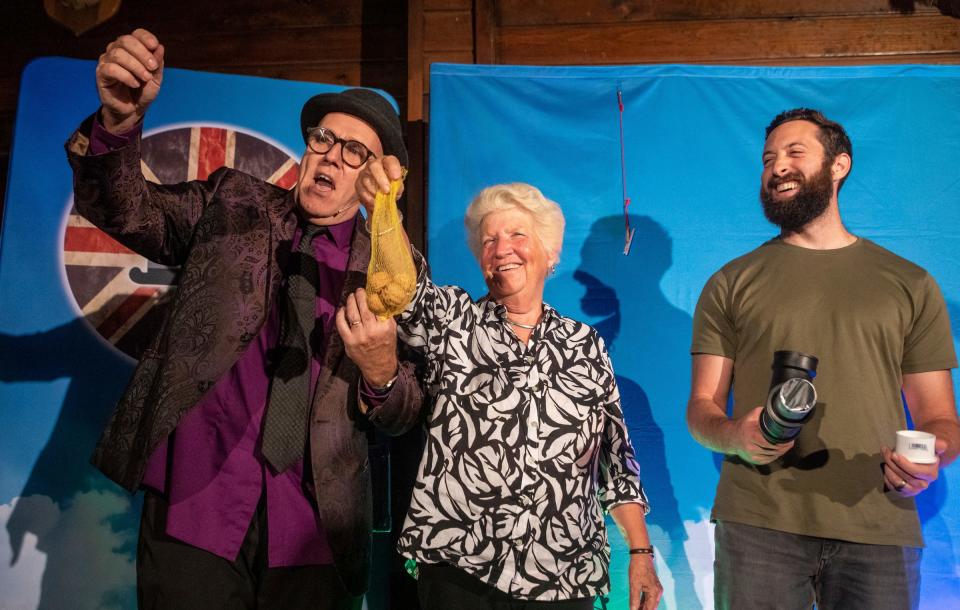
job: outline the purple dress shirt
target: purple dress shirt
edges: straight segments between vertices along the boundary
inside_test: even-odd
[[[151,456],[143,484],[168,493],[167,535],[230,560],[235,560],[262,494],[265,490],[268,534],[268,566],[273,567],[331,563],[333,558],[317,513],[303,486],[303,460],[276,476],[260,455],[259,439],[271,382],[266,371],[267,354],[278,342],[280,325],[279,309],[274,302],[261,331],[238,361],[182,420],[169,440]],[[323,329],[323,345],[335,328],[336,301],[342,289],[355,219],[329,227],[330,232],[319,236],[311,242],[318,262],[320,293],[316,302],[316,324]],[[311,363],[311,388],[318,378],[324,350],[318,345]],[[302,231],[298,228],[292,240],[296,244]]]
[[[268,538],[268,566],[278,567],[332,563],[332,555],[310,491],[305,490],[302,459],[279,475],[273,473],[260,454],[259,440],[271,382],[266,371],[267,353],[279,341],[279,308],[272,302],[265,324],[237,362],[181,421],[173,434],[155,450],[148,463],[142,485],[164,493],[169,501],[166,534],[231,561],[235,560],[262,495],[266,503]],[[329,232],[318,236],[312,243],[319,270],[320,289],[316,304],[316,325],[322,329],[321,345],[316,346],[311,368],[311,388],[318,378],[328,336],[335,332],[336,305],[342,290],[356,217],[329,227]],[[90,154],[101,154],[124,146],[140,134],[141,126],[121,135],[110,134],[96,120],[91,131]],[[361,398],[373,407],[379,405],[384,396],[362,383]],[[302,230],[297,228],[292,243],[297,243]]]

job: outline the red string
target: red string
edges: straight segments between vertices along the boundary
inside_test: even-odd
[[[623,123],[624,104],[623,103],[622,91],[618,86],[617,97],[619,112],[620,148],[622,189],[623,199],[623,209],[625,224],[625,242],[623,252],[625,256],[629,254],[635,229],[631,229],[628,211],[631,201],[627,194],[625,154],[625,145]]]

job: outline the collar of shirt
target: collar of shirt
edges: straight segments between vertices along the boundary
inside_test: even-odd
[[[351,218],[336,224],[326,226],[327,231],[323,233],[339,250],[345,250],[349,249],[356,222],[359,216],[359,213]],[[303,232],[302,226],[298,225],[293,236],[292,244],[297,244]]]
[[[501,322],[506,323],[507,319],[507,310],[505,306],[495,301],[487,294],[477,302],[483,306],[483,320],[489,323],[496,323]],[[542,326],[544,331],[549,330],[556,319],[558,314],[554,308],[545,302],[542,304],[543,312],[541,323],[537,326]]]

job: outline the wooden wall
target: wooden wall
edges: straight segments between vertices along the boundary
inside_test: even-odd
[[[537,65],[591,65],[671,63],[753,65],[842,65],[892,63],[960,63],[960,20],[942,14],[936,7],[905,0],[594,0],[414,0],[410,2],[410,120],[426,119],[429,95],[429,64],[436,61],[470,63]],[[415,100],[419,95],[426,96],[421,104]]]
[[[96,59],[110,41],[141,26],[155,33],[166,46],[166,64],[172,67],[348,85],[372,86],[386,90],[399,100],[402,114],[406,113],[407,12],[405,3],[393,0],[124,0],[116,16],[79,37],[50,20],[43,11],[43,0],[14,0],[0,3],[0,32],[4,61],[0,68],[0,186],[4,193],[20,74],[30,59],[49,55]],[[421,210],[407,210],[407,216],[414,220],[423,217]],[[414,240],[421,230],[413,228]]]
[[[886,63],[957,63],[960,59],[960,21],[943,16],[934,7],[918,6],[908,15],[890,7],[890,0],[816,0],[712,2],[708,0],[553,0],[500,0],[495,2],[494,63],[523,64],[676,63],[718,64],[788,64],[792,65]]]
[[[894,63],[960,63],[960,19],[944,15],[933,6],[908,0],[420,0],[410,0],[409,5],[409,120],[420,123],[425,132],[429,121],[429,64],[439,62],[535,65],[593,65],[671,63],[750,65],[844,65]],[[940,1],[956,12],[956,0]]]
[[[422,245],[429,99],[429,65],[436,61],[468,63],[571,65],[667,63],[782,65],[821,65],[892,63],[960,63],[960,19],[943,15],[937,8],[908,0],[519,0],[240,0],[202,2],[195,0],[123,0],[118,16],[78,38],[46,17],[40,0],[0,2],[0,24],[5,61],[0,69],[0,186],[4,187],[19,74],[29,60],[46,54],[95,59],[109,40],[140,25],[152,29],[168,46],[168,64],[175,67],[384,88],[399,100],[405,118],[412,163],[407,183],[406,216],[413,240]]]

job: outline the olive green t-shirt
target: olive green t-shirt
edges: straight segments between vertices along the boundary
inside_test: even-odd
[[[924,269],[861,237],[847,248],[816,250],[793,246],[776,239],[729,263],[711,277],[701,295],[694,315],[692,353],[724,356],[733,360],[733,415],[737,418],[765,402],[771,380],[773,352],[788,349],[816,356],[820,360],[814,383],[819,398],[814,413],[797,438],[795,447],[771,465],[753,466],[733,456],[725,456],[713,510],[712,518],[794,533],[864,543],[922,547],[923,543],[914,502],[883,491],[881,446],[894,446],[896,430],[907,428],[901,393],[902,374],[949,369],[957,366],[945,303],[937,284]]]

